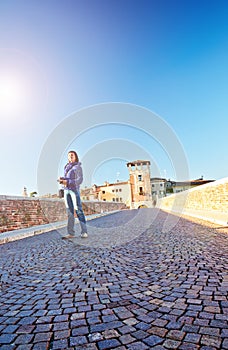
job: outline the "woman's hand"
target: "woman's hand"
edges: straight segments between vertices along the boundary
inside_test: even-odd
[[[65,186],[67,186],[67,180],[64,180],[64,179],[60,177],[57,181],[61,184]]]
[[[67,180],[62,180],[62,183],[66,188],[67,184]]]

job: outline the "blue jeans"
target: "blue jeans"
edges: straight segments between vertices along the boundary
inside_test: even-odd
[[[87,232],[87,229],[85,216],[82,207],[79,190],[74,190],[76,191],[70,190],[64,190],[64,198],[67,211],[68,219],[67,227],[68,233],[68,234],[73,235],[75,234],[74,227],[75,222],[74,213],[76,212],[77,217],[78,217],[81,229],[81,233]]]

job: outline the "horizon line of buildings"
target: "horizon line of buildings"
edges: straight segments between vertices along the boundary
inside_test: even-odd
[[[114,183],[110,183],[106,181],[103,185],[97,185],[95,184],[91,187],[81,188],[81,197],[82,201],[102,201],[121,202],[126,204],[126,206],[132,209],[136,209],[142,207],[152,207],[156,205],[158,199],[172,194],[184,191],[196,186],[202,185],[216,180],[204,180],[202,175],[199,179],[186,181],[173,181],[169,179],[155,177],[151,177],[150,172],[150,161],[144,160],[138,160],[127,163],[127,165],[129,172],[129,179],[126,181],[118,181]]]

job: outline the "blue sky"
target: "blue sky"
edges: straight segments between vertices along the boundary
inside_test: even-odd
[[[0,0],[0,71],[1,171],[0,194],[20,195],[25,185],[29,192],[37,190],[37,169],[44,144],[58,125],[64,125],[64,121],[75,112],[94,105],[112,102],[118,102],[141,106],[155,113],[166,122],[176,135],[182,146],[188,162],[190,180],[202,176],[208,179],[219,179],[227,176],[227,158],[228,140],[227,135],[228,113],[227,95],[228,89],[228,2],[213,0],[162,0],[138,1],[118,0],[114,1],[94,0],[44,0],[35,1],[15,0]],[[105,141],[120,138],[144,149],[156,162],[159,175],[175,178],[175,170],[162,147],[153,140],[149,139],[138,130],[117,125],[97,125],[93,127],[95,120],[91,120],[91,129],[79,135],[75,129],[75,139],[69,141],[69,147],[76,148],[82,160],[88,150]],[[126,180],[128,176],[125,161],[134,160],[137,154],[133,152],[132,159],[128,159],[124,153],[113,156],[113,147],[106,143],[110,156],[103,162],[96,164],[96,169],[89,169],[90,177],[85,173],[84,185],[90,186],[90,181],[100,184],[105,181]],[[59,163],[59,177],[67,149],[63,148]],[[53,178],[53,187],[49,187],[51,193],[58,189]]]

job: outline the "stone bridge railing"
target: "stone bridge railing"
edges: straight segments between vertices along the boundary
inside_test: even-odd
[[[219,224],[224,226],[228,226],[228,178],[223,178],[223,179],[216,181],[203,185],[192,188],[192,189],[175,194],[163,198],[158,202],[157,206],[166,211],[170,211],[179,215],[182,214],[195,217]]]
[[[21,197],[16,197],[0,195],[0,233],[13,230],[31,227],[33,226],[67,220],[65,205],[63,199],[58,199]],[[96,201],[83,201],[83,208],[86,215],[115,211],[116,210],[126,209],[126,205],[123,203]]]

